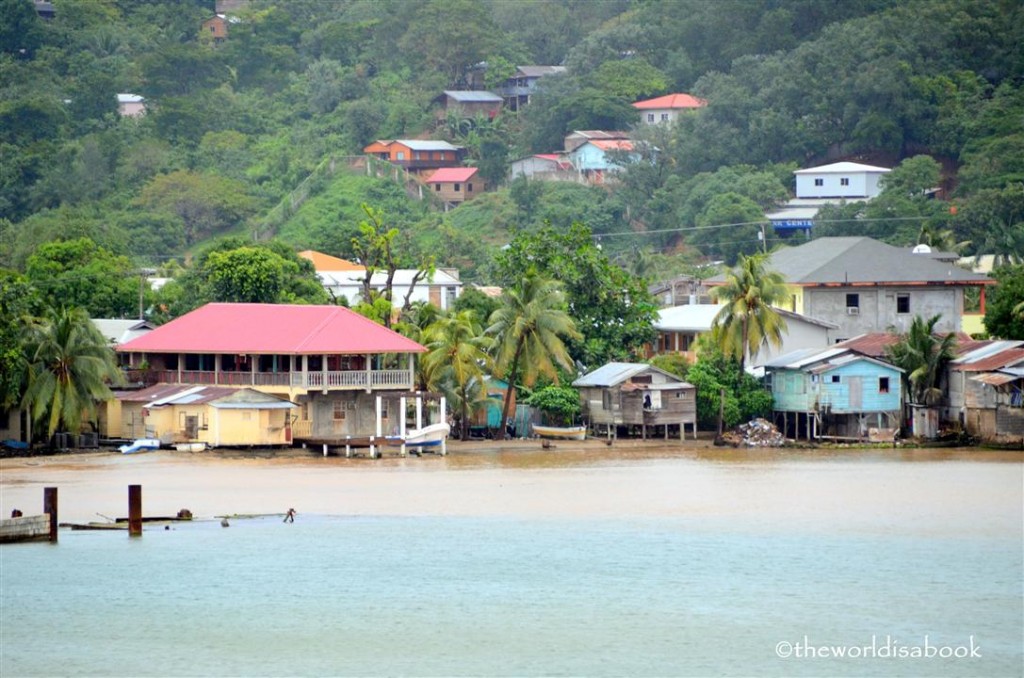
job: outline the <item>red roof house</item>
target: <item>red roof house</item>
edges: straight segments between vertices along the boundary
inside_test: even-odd
[[[341,306],[210,303],[117,347],[117,351],[128,356],[131,368],[142,373],[147,384],[246,387],[285,397],[300,406],[295,421],[288,424],[297,439],[335,439],[346,436],[368,436],[394,426],[401,411],[396,405],[390,408],[392,419],[389,425],[389,408],[384,397],[390,392],[393,400],[415,388],[415,355],[427,350],[422,345]]]
[[[478,168],[472,167],[452,167],[439,169],[432,173],[425,182],[431,190],[434,195],[446,202],[459,203],[471,199],[484,191],[484,183],[478,174]]]

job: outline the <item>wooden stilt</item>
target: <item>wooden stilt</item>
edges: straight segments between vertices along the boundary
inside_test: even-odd
[[[44,487],[43,512],[49,515],[49,541],[54,542],[58,540],[58,487]]]
[[[129,512],[128,510],[129,524],[129,536],[142,536],[142,490],[141,485],[129,485],[128,490]]]

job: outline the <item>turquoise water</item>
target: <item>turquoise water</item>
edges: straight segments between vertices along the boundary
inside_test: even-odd
[[[984,533],[978,536],[864,532],[836,535],[813,530],[795,534],[759,525],[737,525],[724,517],[536,518],[455,516],[301,516],[293,525],[274,519],[235,520],[227,530],[214,521],[149,529],[139,539],[112,532],[61,532],[59,544],[11,544],[0,549],[0,676],[128,675],[692,676],[715,675],[956,675],[1019,676],[1022,672],[1022,559],[1020,535]],[[873,634],[880,643],[888,636],[905,645],[966,645],[973,634],[981,658],[945,659],[780,659],[775,652],[779,642],[870,646]]]

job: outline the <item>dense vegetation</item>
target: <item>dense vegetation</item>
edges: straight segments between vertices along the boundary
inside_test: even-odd
[[[312,248],[343,257],[359,257],[368,205],[392,239],[395,263],[459,268],[465,281],[510,285],[530,268],[558,282],[580,334],[565,333],[570,358],[587,365],[625,356],[649,337],[651,306],[642,282],[713,261],[730,262],[778,242],[760,242],[762,215],[793,192],[793,169],[844,159],[894,167],[878,200],[824,210],[814,234],[866,234],[905,246],[916,242],[997,256],[1000,264],[1020,264],[1024,245],[1024,6],[1014,0],[776,0],[765,4],[740,0],[533,0],[252,0],[235,12],[222,43],[199,29],[215,10],[213,0],[53,0],[55,19],[42,20],[30,0],[0,0],[0,368],[0,399],[12,399],[14,366],[25,363],[12,328],[20,316],[41,316],[56,299],[100,317],[147,314],[160,322],[209,299],[323,302],[325,296],[296,250]],[[636,156],[621,156],[620,180],[603,186],[503,180],[508,161],[531,153],[556,151],[573,129],[633,129],[638,121],[632,101],[671,92],[691,92],[710,104],[670,127],[635,128]],[[375,138],[429,137],[460,143],[495,191],[445,213],[400,181],[372,176],[359,154]],[[519,64],[565,64],[566,74],[546,77],[530,106],[489,119],[439,115],[432,101],[443,89],[500,83]],[[990,324],[1008,335],[1019,331],[1019,298],[1003,293],[994,305],[1005,317]],[[148,108],[144,117],[119,116],[117,93],[141,94]],[[154,271],[178,279],[155,293],[139,284]],[[478,298],[476,322],[484,324],[494,309]],[[1008,268],[1001,278],[1015,282],[1020,274]]]

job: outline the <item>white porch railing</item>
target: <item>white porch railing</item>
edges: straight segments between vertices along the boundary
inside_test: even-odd
[[[410,389],[414,386],[412,376],[409,370],[401,369],[394,370],[306,372],[277,373],[247,372],[179,371],[171,370],[157,372],[158,382],[165,383],[246,386],[290,386],[298,388],[337,390],[377,388],[394,389]]]

